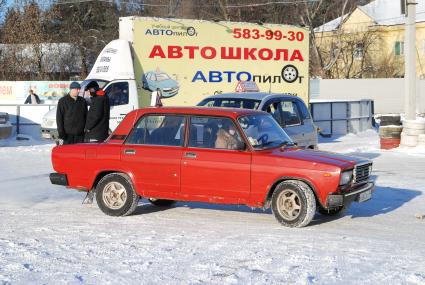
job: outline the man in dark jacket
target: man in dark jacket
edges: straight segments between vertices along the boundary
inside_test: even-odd
[[[89,109],[85,126],[85,142],[102,142],[108,137],[109,133],[109,127],[110,109],[109,98],[104,95],[103,91],[97,92],[99,91],[99,87],[96,81],[93,81],[87,85],[86,89],[90,92],[91,100],[90,108]]]
[[[38,95],[34,93],[32,89],[30,89],[29,92],[29,94],[24,103],[25,104],[40,104],[41,102],[41,101]]]
[[[59,139],[63,140],[63,144],[69,144],[80,143],[84,142],[84,128],[87,115],[87,104],[85,99],[78,95],[80,88],[80,84],[76,82],[72,82],[70,85],[70,90],[69,94],[61,98],[58,103],[56,116]]]

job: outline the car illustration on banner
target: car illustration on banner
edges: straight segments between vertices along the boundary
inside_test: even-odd
[[[166,73],[158,69],[154,71],[150,71],[146,73],[142,76],[142,80],[143,88],[147,90],[154,91],[160,89],[162,93],[163,98],[169,98],[174,96],[178,94],[179,89],[179,85],[177,81],[173,79]]]

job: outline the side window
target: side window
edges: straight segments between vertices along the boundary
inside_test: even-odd
[[[184,133],[185,117],[176,115],[146,115],[138,122],[132,132],[127,139],[126,144],[158,145],[173,146],[179,146],[183,145],[184,137]]]
[[[241,108],[241,101],[239,100],[223,99],[221,102],[220,106],[222,107],[235,108]]]
[[[215,100],[211,100],[207,101],[204,105],[203,103],[203,106],[210,107],[214,107],[216,102]]]
[[[281,107],[282,115],[285,126],[289,126],[300,125],[301,123],[300,115],[299,114],[298,109],[293,101],[282,101],[280,105]]]
[[[307,107],[304,102],[300,100],[295,100],[296,104],[301,114],[302,119],[304,120],[307,119],[311,119],[310,114]]]
[[[220,149],[240,150],[244,148],[244,144],[236,126],[233,121],[227,118],[207,117],[203,117],[192,117],[189,132],[189,147]]]
[[[110,85],[106,88],[105,92],[108,97],[109,97],[110,105],[111,106],[124,105],[129,103],[129,87],[128,82],[118,82]]]
[[[282,126],[283,126],[282,116],[280,111],[280,102],[273,102],[267,104],[263,107],[263,111],[265,111],[273,116],[274,119]]]

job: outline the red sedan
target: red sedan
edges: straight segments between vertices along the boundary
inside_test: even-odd
[[[95,194],[98,205],[103,212],[112,216],[132,215],[141,197],[147,198],[155,205],[166,206],[178,201],[195,201],[228,204],[241,204],[253,207],[271,208],[277,220],[285,226],[300,227],[309,224],[317,210],[323,214],[332,215],[340,213],[354,201],[361,202],[370,200],[375,185],[369,179],[372,168],[372,161],[336,154],[297,148],[271,115],[264,112],[244,109],[198,108],[163,108],[139,109],[129,113],[105,143],[56,146],[52,152],[52,161],[55,172],[49,176],[52,183]]]

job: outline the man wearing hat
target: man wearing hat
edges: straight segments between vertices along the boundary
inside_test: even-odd
[[[59,139],[63,140],[63,144],[71,144],[80,143],[84,142],[84,128],[86,120],[87,114],[87,104],[85,99],[78,95],[81,88],[79,82],[72,82],[70,85],[70,90],[69,94],[61,98],[58,103],[56,117]]]
[[[91,102],[89,110],[87,116],[85,127],[85,140],[88,142],[102,142],[108,137],[109,127],[110,108],[109,99],[104,93],[103,91],[98,92],[100,87],[96,81],[92,81],[87,85],[86,90],[89,91],[91,98]]]

